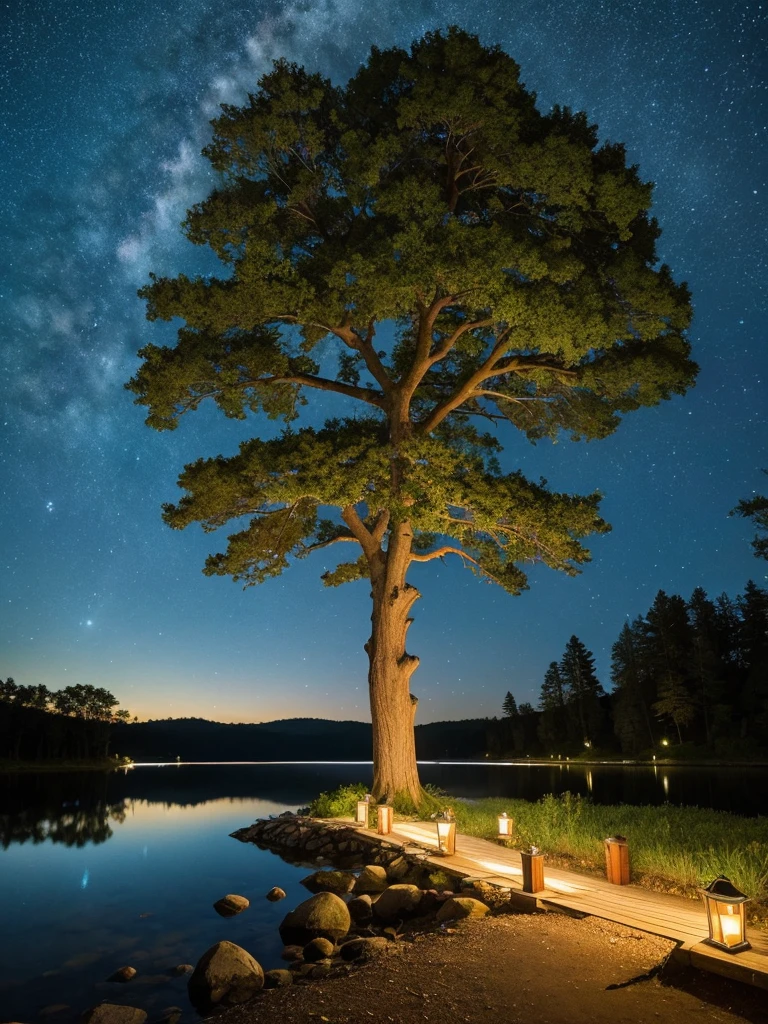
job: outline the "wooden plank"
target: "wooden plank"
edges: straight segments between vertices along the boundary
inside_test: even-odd
[[[427,865],[466,877],[472,877],[509,890],[510,901],[521,910],[557,907],[615,922],[637,930],[665,937],[677,943],[674,956],[695,967],[768,990],[768,938],[759,933],[747,934],[753,949],[736,955],[729,954],[702,943],[708,929],[703,906],[685,898],[646,890],[636,886],[615,886],[598,877],[581,875],[559,868],[545,868],[545,889],[536,895],[521,892],[522,876],[519,852],[489,841],[469,836],[457,836],[456,855],[447,858],[438,854],[435,824],[427,822],[398,822],[395,831],[385,838],[370,830],[358,829],[360,836],[372,843],[384,842],[398,849],[411,845],[421,847],[426,853],[424,860]]]

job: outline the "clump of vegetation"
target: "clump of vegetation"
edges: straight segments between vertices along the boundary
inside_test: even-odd
[[[514,820],[516,846],[535,844],[546,854],[567,859],[574,869],[602,870],[604,865],[604,838],[618,833],[627,837],[630,845],[633,882],[692,896],[719,874],[726,874],[738,887],[768,910],[768,818],[750,819],[720,811],[692,807],[613,805],[597,805],[582,797],[567,793],[558,797],[549,794],[537,802],[491,798],[470,803],[459,800],[452,801],[459,832],[487,839],[496,837],[498,814],[505,810]]]
[[[604,872],[604,839],[619,833],[629,840],[633,881],[651,888],[696,897],[698,889],[723,873],[756,902],[752,912],[759,918],[768,919],[768,817],[746,818],[725,812],[694,807],[613,805],[598,805],[575,794],[547,795],[535,803],[517,799],[487,798],[471,802],[451,797],[433,786],[421,811],[422,818],[450,803],[456,817],[458,832],[484,839],[497,838],[497,816],[504,811],[514,820],[513,846],[524,847],[535,843],[545,855],[565,861],[567,867],[577,870]],[[319,817],[355,816],[356,802],[367,793],[364,784],[352,784],[321,795],[310,805],[309,814]]]

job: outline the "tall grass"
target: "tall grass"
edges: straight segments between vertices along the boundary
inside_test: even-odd
[[[515,821],[513,846],[536,845],[546,854],[567,860],[574,870],[604,870],[604,839],[620,833],[629,841],[633,881],[663,890],[694,896],[697,889],[723,873],[760,905],[755,908],[759,917],[768,916],[768,817],[746,818],[716,810],[669,806],[598,805],[567,792],[559,797],[549,795],[536,802],[490,798],[474,801],[455,799],[430,787],[421,816],[426,817],[438,807],[453,806],[459,833],[495,840],[497,833],[497,816],[505,810]],[[355,784],[318,796],[309,809],[315,817],[335,817],[355,815],[356,801],[366,794],[365,785]],[[395,807],[396,812],[406,813],[408,809]]]
[[[692,895],[697,887],[708,884],[717,875],[724,874],[749,896],[768,906],[768,818],[744,818],[724,812],[690,807],[614,805],[597,805],[584,798],[566,793],[559,797],[549,795],[536,802],[492,798],[471,802],[456,800],[452,803],[460,832],[484,838],[496,837],[498,814],[505,810],[515,821],[515,845],[536,844],[544,853],[572,860],[575,868],[602,869],[604,865],[604,838],[619,833],[628,839],[634,880]]]

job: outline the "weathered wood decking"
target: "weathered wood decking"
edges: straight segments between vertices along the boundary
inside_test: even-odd
[[[522,894],[522,872],[519,852],[485,840],[457,834],[456,855],[449,857],[427,854],[427,861],[437,866],[508,889],[515,901],[530,901],[531,906],[559,907],[608,920],[670,939],[677,943],[674,957],[695,967],[768,990],[768,938],[756,929],[747,929],[752,949],[736,955],[725,953],[702,943],[708,933],[706,915],[702,903],[633,886],[616,886],[600,878],[545,866],[545,890],[533,896]],[[378,837],[399,846],[412,843],[426,850],[437,849],[435,824],[424,822],[396,822],[394,831],[388,837]],[[375,834],[370,830],[359,829],[362,836]]]

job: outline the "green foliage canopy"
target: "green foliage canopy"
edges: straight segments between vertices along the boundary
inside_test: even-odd
[[[515,594],[527,585],[521,562],[540,561],[571,574],[589,557],[580,540],[609,528],[598,515],[598,497],[558,494],[497,467],[498,441],[477,429],[477,420],[509,422],[532,441],[543,438],[601,439],[615,430],[624,414],[685,392],[696,376],[685,334],[691,315],[688,292],[656,258],[657,223],[648,214],[652,194],[618,144],[598,144],[596,126],[564,107],[541,114],[510,56],[456,29],[426,35],[407,50],[376,50],[344,89],[293,64],[278,61],[243,107],[224,106],[205,153],[219,179],[211,195],[188,212],[187,238],[212,250],[223,264],[221,277],[154,277],[142,291],[150,320],[182,320],[175,347],[145,346],[143,364],[128,386],[148,410],[147,424],[160,430],[176,428],[180,416],[210,397],[227,416],[241,420],[254,411],[289,424],[277,439],[246,441],[235,457],[201,460],[187,467],[180,480],[186,496],[165,508],[165,520],[177,529],[198,521],[208,530],[245,515],[251,525],[230,537],[227,552],[210,557],[205,570],[254,584],[282,572],[290,559],[337,542],[358,542],[364,553],[324,577],[329,586],[364,576],[388,529],[407,520],[413,530],[413,562],[457,554],[469,568]],[[312,389],[354,400],[363,413],[331,420],[321,429],[290,427]],[[330,346],[335,346],[336,373],[327,373]],[[324,507],[342,510],[341,521],[323,514]]]

